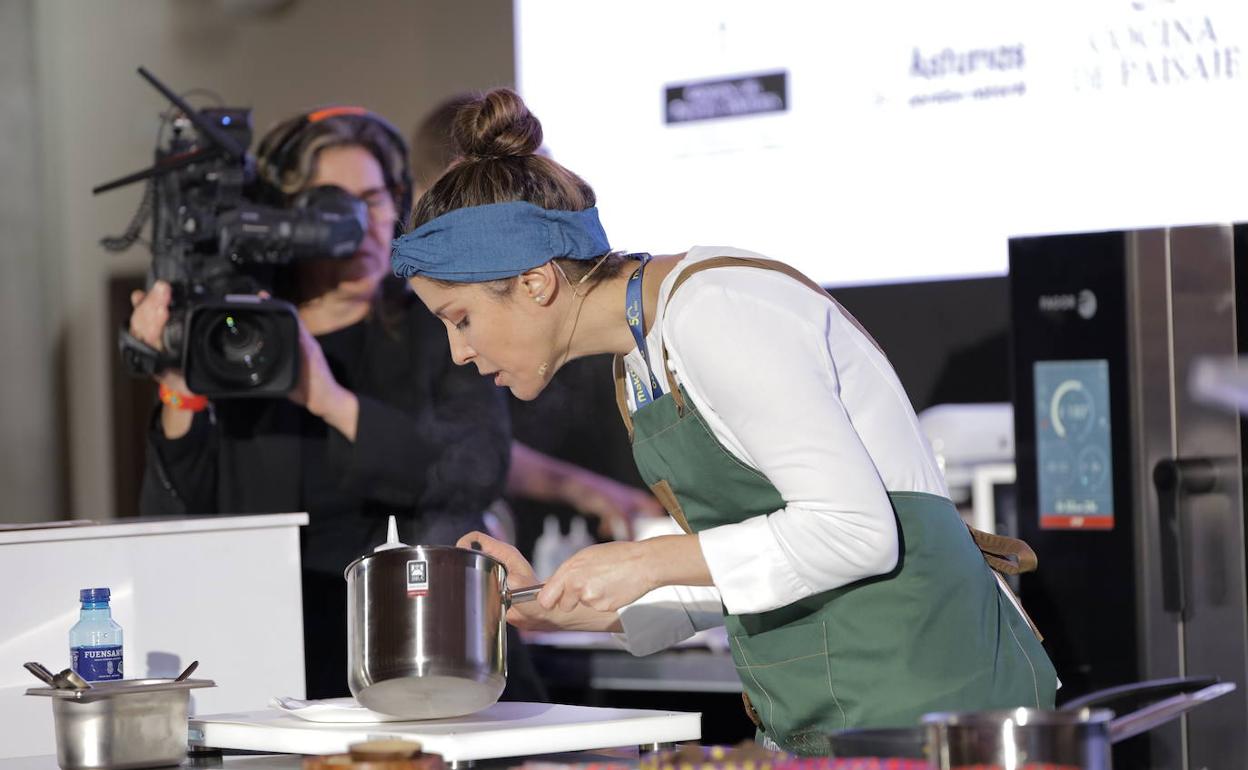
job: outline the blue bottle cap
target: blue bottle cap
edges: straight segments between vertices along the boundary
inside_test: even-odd
[[[91,603],[108,602],[110,598],[111,593],[109,588],[90,588],[90,589],[80,589],[80,601],[84,603]]]

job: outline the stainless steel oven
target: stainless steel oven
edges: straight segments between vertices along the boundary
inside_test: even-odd
[[[1233,357],[1244,351],[1245,333],[1237,310],[1248,280],[1248,226],[1211,225],[1020,238],[1009,243],[1017,481],[1017,532],[1037,550],[1041,569],[1020,582],[1021,597],[1041,630],[1064,684],[1058,701],[1115,684],[1150,678],[1211,675],[1239,684],[1238,691],[1168,727],[1121,745],[1115,766],[1138,768],[1243,768],[1248,760],[1248,598],[1245,593],[1244,425],[1235,411],[1203,405],[1191,397],[1186,383],[1194,362],[1206,356]]]

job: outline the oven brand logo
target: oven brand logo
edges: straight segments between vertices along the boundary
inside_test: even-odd
[[[1096,314],[1098,307],[1096,295],[1092,291],[1084,289],[1079,294],[1076,309],[1079,315],[1086,320],[1090,320]]]
[[[1041,312],[1052,313],[1076,312],[1082,319],[1089,320],[1095,316],[1098,310],[1098,301],[1094,292],[1085,288],[1077,293],[1043,295],[1039,296],[1038,305]]]

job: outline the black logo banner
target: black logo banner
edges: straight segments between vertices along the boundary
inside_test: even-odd
[[[784,70],[773,72],[667,85],[665,89],[665,123],[669,125],[699,121],[783,112],[788,110],[788,73]]]

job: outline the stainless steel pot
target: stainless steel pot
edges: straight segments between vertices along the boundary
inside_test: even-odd
[[[496,703],[506,683],[505,611],[511,604],[533,599],[541,585],[510,592],[506,586],[506,569],[500,562],[481,552],[446,546],[400,546],[380,550],[357,559],[347,567],[349,688],[360,704],[374,711],[415,720],[442,718],[473,713]]]
[[[1015,770],[1031,764],[1049,764],[1084,770],[1108,770],[1111,766],[1111,744],[1156,727],[1195,707],[1234,690],[1236,685],[1198,678],[1178,678],[1142,682],[1102,690],[1068,702],[1056,711],[1029,709],[925,714],[922,728],[874,728],[842,730],[821,737],[820,751],[839,757],[872,756],[927,759],[936,770],[976,766]],[[1131,712],[1115,719],[1109,704]]]
[[[58,765],[64,770],[130,770],[180,764],[185,757],[187,745],[189,690],[216,686],[211,680],[140,679],[97,682],[89,689],[31,688],[25,694],[52,698]]]
[[[926,728],[931,762],[940,770],[986,765],[1011,770],[1041,764],[1089,770],[1110,770],[1112,766],[1111,744],[1144,732],[1171,720],[1190,709],[1235,690],[1235,683],[1217,683],[1192,692],[1174,695],[1118,718],[1108,709],[1085,706],[1054,711],[1019,708],[1011,710],[958,713],[937,713],[925,715],[922,720]]]

